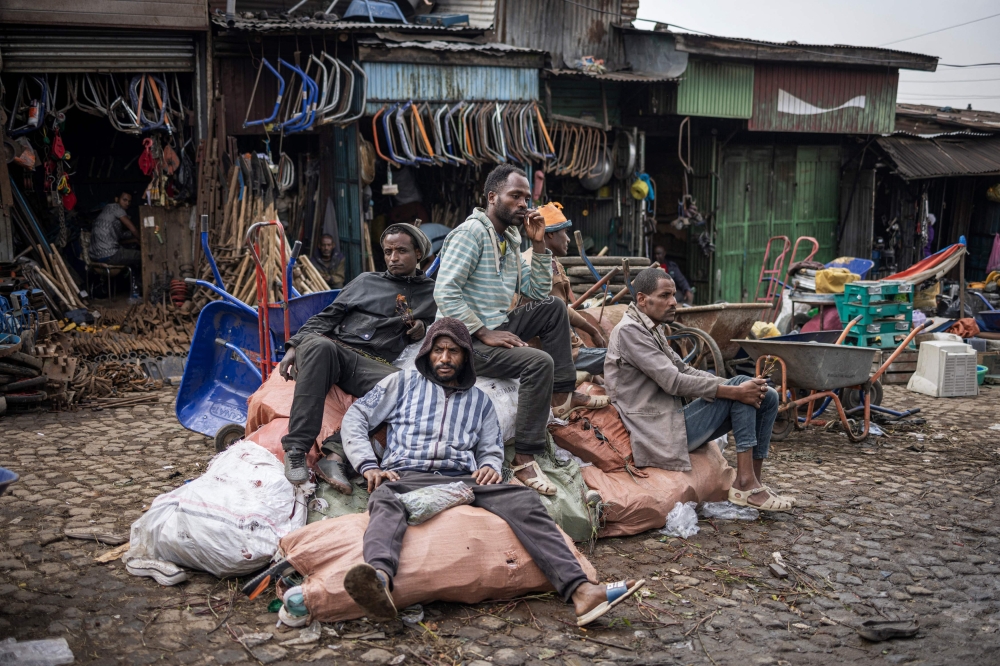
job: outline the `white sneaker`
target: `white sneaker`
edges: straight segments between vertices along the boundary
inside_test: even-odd
[[[155,559],[138,558],[129,560],[126,564],[126,569],[131,575],[151,577],[163,586],[172,586],[189,579],[189,573],[185,570],[170,562]]]

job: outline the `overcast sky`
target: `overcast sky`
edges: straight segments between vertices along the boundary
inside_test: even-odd
[[[801,43],[876,46],[987,16],[1000,13],[1000,3],[996,0],[768,0],[684,0],[640,0],[639,17],[723,36],[782,42],[793,40]],[[964,108],[970,103],[974,109],[1000,111],[1000,67],[950,68],[940,63],[963,64],[1000,61],[1000,16],[886,47],[940,57],[938,69],[935,73],[901,70],[897,101]],[[671,30],[684,31],[672,25]]]

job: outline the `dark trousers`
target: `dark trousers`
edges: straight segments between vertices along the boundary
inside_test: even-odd
[[[282,446],[285,451],[298,450],[305,452],[310,450],[321,430],[326,395],[332,386],[336,385],[345,392],[356,397],[362,397],[386,376],[398,370],[394,367],[367,358],[334,342],[325,336],[317,334],[308,337],[296,346],[295,366],[297,371],[289,422],[289,433],[282,438]]]
[[[478,485],[471,476],[450,477],[431,473],[401,472],[399,481],[383,483],[370,496],[368,503],[369,521],[364,538],[363,551],[365,562],[395,577],[397,571],[403,538],[407,528],[407,511],[396,495],[430,486],[460,481],[471,487],[476,496],[472,506],[482,508],[505,520],[530,556],[563,599],[568,602],[578,586],[587,581],[587,577],[556,525],[543,506],[537,492],[522,486],[506,484]],[[453,546],[441,543],[442,549]]]
[[[97,260],[101,263],[105,263],[112,266],[123,266],[138,267],[141,263],[141,251],[137,249],[123,248],[119,248],[114,254],[109,257],[103,259]]]
[[[475,369],[478,376],[496,378],[518,378],[520,382],[515,432],[515,452],[524,454],[537,455],[545,451],[547,425],[552,394],[571,392],[575,389],[576,370],[572,356],[569,321],[565,302],[552,296],[540,301],[531,301],[509,312],[507,321],[495,329],[512,332],[526,342],[536,337],[541,338],[542,350],[529,347],[508,348],[487,346],[477,339],[473,341]]]

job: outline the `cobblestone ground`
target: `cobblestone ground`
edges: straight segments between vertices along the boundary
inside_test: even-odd
[[[169,392],[155,405],[115,410],[9,416],[0,421],[0,464],[21,474],[21,480],[0,502],[0,638],[32,639],[65,636],[80,663],[134,664],[341,663],[446,666],[596,663],[751,665],[861,663],[983,664],[1000,662],[1000,544],[995,509],[1000,500],[1000,389],[987,387],[978,398],[933,400],[893,388],[886,391],[885,405],[921,405],[927,424],[862,445],[851,445],[841,433],[813,430],[774,444],[765,479],[799,499],[796,510],[750,522],[701,522],[701,532],[685,542],[654,533],[599,541],[590,557],[602,577],[642,576],[648,580],[648,597],[621,606],[586,633],[573,627],[570,609],[548,596],[475,606],[429,605],[424,627],[408,628],[398,622],[374,626],[360,621],[326,627],[318,640],[274,628],[276,615],[267,613],[268,598],[249,602],[235,594],[235,584],[200,575],[175,588],[162,588],[150,579],[129,577],[120,562],[94,562],[108,547],[62,537],[65,528],[98,526],[122,533],[156,495],[200,474],[213,453],[211,442],[177,425]],[[870,644],[856,634],[855,627],[868,618],[916,616],[921,626],[917,637]],[[791,572],[788,579],[774,578],[767,567],[779,551]],[[262,632],[273,635],[259,646],[243,647],[234,636]]]

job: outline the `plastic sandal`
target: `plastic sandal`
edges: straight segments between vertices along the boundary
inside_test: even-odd
[[[630,597],[645,585],[645,580],[640,578],[630,589],[627,585],[627,581],[619,581],[612,583],[606,584],[606,591],[607,601],[603,602],[587,613],[577,617],[577,626],[582,627],[596,620]]]
[[[549,481],[547,477],[538,465],[536,461],[532,460],[531,462],[512,468],[512,472],[516,472],[531,467],[535,473],[536,476],[526,480],[518,479],[518,481],[542,495],[549,496],[553,496],[557,494],[557,488]]]
[[[785,498],[769,493],[768,499],[761,505],[750,504],[748,500],[751,495],[757,494],[763,492],[768,492],[766,488],[762,487],[748,491],[744,491],[733,488],[729,489],[728,498],[730,502],[739,506],[745,506],[765,511],[781,512],[791,510],[793,505],[791,501]]]

